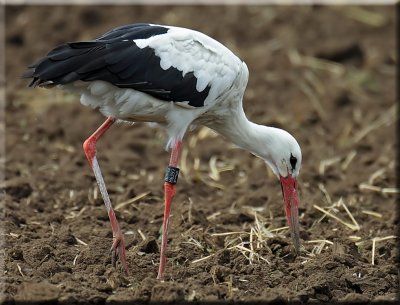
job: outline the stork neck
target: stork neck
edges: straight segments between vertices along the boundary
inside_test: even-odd
[[[272,139],[275,128],[262,125],[259,125],[248,120],[241,106],[232,111],[231,115],[225,117],[223,121],[218,123],[213,126],[208,126],[238,146],[264,159],[269,158],[270,152],[265,150],[267,142]]]

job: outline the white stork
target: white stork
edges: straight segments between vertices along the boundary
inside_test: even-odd
[[[248,120],[243,110],[242,101],[248,78],[248,69],[245,63],[219,42],[197,31],[178,27],[150,24],[133,24],[116,28],[91,41],[67,43],[53,49],[44,57],[30,67],[23,77],[32,78],[30,86],[51,87],[56,86],[79,94],[81,103],[98,109],[107,119],[83,144],[84,150],[94,173],[107,209],[113,232],[112,261],[114,266],[118,256],[127,274],[128,268],[125,252],[124,239],[112,207],[96,156],[96,142],[110,127],[116,120],[132,122],[156,122],[165,127],[168,134],[167,149],[172,150],[164,181],[165,203],[159,270],[157,278],[162,279],[165,268],[169,213],[179,172],[178,157],[183,137],[190,125],[203,125],[212,129],[237,145],[264,160],[280,180],[290,232],[297,252],[300,246],[299,234],[297,181],[302,159],[300,147],[294,137],[284,130],[256,124]]]

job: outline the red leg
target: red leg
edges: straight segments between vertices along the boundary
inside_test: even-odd
[[[83,146],[85,153],[94,173],[97,182],[107,210],[109,217],[113,233],[113,243],[111,248],[112,256],[112,263],[115,267],[116,261],[118,255],[121,262],[126,273],[129,274],[126,260],[124,238],[112,207],[111,203],[105,184],[96,156],[96,144],[99,139],[112,125],[115,121],[116,118],[108,117],[106,121],[84,142]]]
[[[158,274],[157,279],[162,279],[165,268],[166,262],[166,252],[168,236],[168,228],[171,205],[173,199],[175,194],[175,186],[179,172],[179,170],[177,167],[181,141],[177,141],[174,146],[172,150],[168,169],[166,174],[164,186],[165,196],[165,204],[163,224],[162,237],[160,258],[160,262]]]

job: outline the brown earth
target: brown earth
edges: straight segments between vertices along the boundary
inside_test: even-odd
[[[105,303],[124,300],[165,301],[261,300],[286,302],[395,300],[399,287],[396,240],[395,185],[395,13],[394,7],[325,7],[317,6],[211,6],[169,7],[157,6],[42,6],[6,6],[6,158],[5,181],[1,182],[3,238],[4,270],[1,275],[4,291],[3,301],[11,302],[24,300]],[[136,22],[149,22],[184,26],[200,30],[224,43],[246,62],[250,71],[250,79],[245,98],[245,108],[249,117],[256,122],[285,128],[297,137],[304,153],[300,178],[302,255],[294,257],[284,214],[279,184],[262,161],[234,147],[205,129],[197,129],[187,135],[181,165],[183,171],[172,210],[167,269],[164,282],[156,280],[163,209],[162,177],[169,155],[164,149],[165,137],[163,130],[142,124],[114,126],[99,144],[98,155],[114,207],[138,195],[144,196],[116,211],[126,238],[130,277],[111,267],[110,250],[112,235],[106,212],[81,145],[103,120],[99,112],[79,105],[79,98],[55,90],[29,89],[19,77],[27,66],[56,45],[69,41],[90,39],[116,26]],[[318,208],[323,208],[332,214],[325,216]]]

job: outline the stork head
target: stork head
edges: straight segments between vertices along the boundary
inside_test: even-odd
[[[297,188],[297,176],[299,175],[302,159],[301,149],[298,143],[292,135],[282,129],[260,125],[248,121],[244,114],[240,115],[232,120],[232,124],[222,125],[209,125],[216,131],[230,139],[237,145],[249,151],[260,158],[263,159],[280,181],[281,185],[286,215],[292,239],[297,253],[299,253],[300,244],[299,231],[298,206],[299,202]]]
[[[267,139],[267,152],[262,157],[278,178],[280,180],[285,208],[286,215],[292,239],[297,253],[299,253],[300,244],[299,231],[298,206],[299,203],[297,185],[297,177],[301,168],[302,156],[300,146],[293,136],[283,130],[269,127],[269,135]]]

